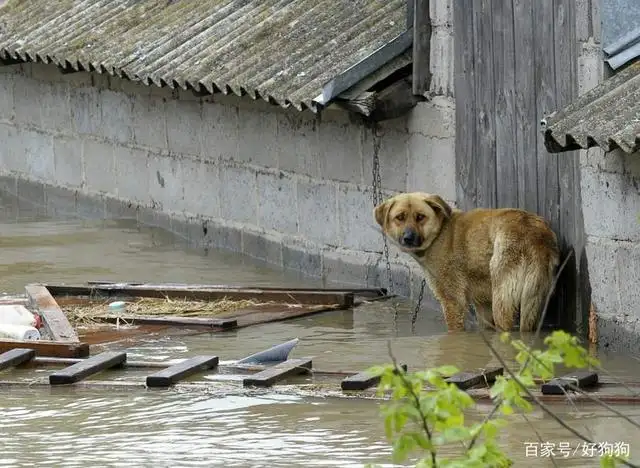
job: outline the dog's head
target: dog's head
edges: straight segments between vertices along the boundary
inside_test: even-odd
[[[377,222],[382,228],[384,234],[397,243],[402,250],[408,253],[422,251],[428,248],[438,235],[444,223],[452,215],[452,208],[438,195],[417,192],[412,193],[402,193],[386,200],[374,209],[374,216]]]

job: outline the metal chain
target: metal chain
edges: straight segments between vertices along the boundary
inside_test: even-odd
[[[372,194],[374,207],[379,205],[383,200],[381,176],[380,172],[379,153],[381,143],[381,139],[377,132],[376,126],[373,129],[373,158],[372,171],[373,179]],[[385,235],[383,233],[383,252],[386,262],[386,266],[388,285],[388,294],[391,294],[394,289],[389,253],[388,243]]]
[[[412,318],[412,331],[414,331],[415,325],[419,311],[420,311],[421,305],[424,295],[426,284],[426,279],[423,278],[419,294],[417,303],[414,310]]]
[[[381,138],[377,131],[377,127],[373,126],[373,151],[372,178],[373,182],[372,187],[372,195],[374,207],[379,205],[383,200],[381,176],[380,171],[379,152],[381,144]],[[388,243],[386,236],[383,233],[383,252],[386,263],[386,267],[388,283],[388,294],[391,294],[394,288],[390,263]],[[412,327],[412,331],[414,331],[415,325],[424,295],[426,280],[423,279],[421,285],[417,303],[414,310],[411,323]],[[394,312],[394,322],[397,318],[397,308],[394,302],[393,306]]]

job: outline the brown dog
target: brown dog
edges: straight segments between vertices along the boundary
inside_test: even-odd
[[[375,208],[374,216],[386,236],[399,246],[401,250],[413,256],[422,266],[429,286],[442,307],[448,329],[452,331],[464,330],[464,319],[470,304],[475,308],[479,323],[492,324],[503,330],[512,330],[517,310],[520,310],[520,331],[531,331],[535,328],[542,308],[552,284],[555,270],[559,262],[559,252],[556,236],[544,219],[534,214],[519,209],[476,209],[466,212],[451,208],[440,196],[416,192],[399,194],[385,201]]]

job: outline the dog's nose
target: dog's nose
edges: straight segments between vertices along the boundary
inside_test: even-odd
[[[402,239],[402,243],[408,246],[415,246],[418,240],[418,237],[414,230],[408,228],[404,230]]]

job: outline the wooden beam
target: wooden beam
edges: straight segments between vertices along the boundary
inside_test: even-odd
[[[562,395],[571,390],[570,386],[576,387],[580,389],[590,388],[598,384],[598,375],[596,372],[588,371],[578,371],[551,380],[550,382],[542,384],[541,389],[542,394],[547,395]]]
[[[423,95],[429,91],[431,79],[430,64],[430,59],[431,39],[432,29],[430,15],[430,0],[407,0],[413,3],[413,64],[412,93],[415,95]]]
[[[32,341],[16,340],[0,340],[0,352],[4,352],[18,348],[29,348],[35,350],[37,356],[44,356],[66,358],[81,358],[89,356],[90,352],[89,344],[85,343],[58,342],[43,340]]]
[[[383,121],[397,118],[405,114],[419,102],[424,101],[424,97],[415,95],[412,89],[412,86],[408,79],[401,79],[376,94],[375,108],[371,110],[369,118],[373,121]]]
[[[377,297],[387,295],[387,288],[318,288],[296,287],[272,287],[266,286],[254,287],[243,285],[212,285],[184,284],[178,283],[158,284],[138,282],[128,282],[94,281],[87,281],[87,285],[93,286],[110,285],[117,285],[125,287],[132,286],[141,286],[161,288],[169,286],[178,287],[192,290],[195,289],[236,289],[240,290],[244,289],[281,292],[308,292],[331,293],[352,293],[355,295]]]
[[[457,373],[446,379],[447,383],[452,383],[462,390],[466,390],[477,385],[485,383],[490,385],[491,383],[495,382],[497,376],[502,375],[504,370],[501,366],[496,368],[484,369],[477,371],[465,372],[465,371]]]
[[[145,325],[158,325],[176,327],[190,327],[229,330],[237,327],[237,320],[233,318],[218,319],[194,317],[177,317],[165,316],[161,317],[134,315],[124,315],[120,316],[114,315],[95,316],[95,320],[112,323],[116,323],[118,320]]]
[[[21,348],[16,348],[0,354],[0,371],[25,363],[35,358],[36,353],[33,349]]]
[[[45,286],[33,284],[25,286],[26,291],[32,307],[36,308],[43,321],[43,326],[45,331],[53,341],[79,342],[79,339],[75,331],[58,305],[53,297]]]
[[[50,374],[49,381],[51,385],[71,384],[107,369],[122,365],[126,360],[126,353],[120,352],[105,352],[72,365],[59,371]]]
[[[302,373],[307,373],[312,367],[312,359],[291,359],[260,372],[249,377],[243,379],[243,386],[269,387],[273,385],[277,382],[294,375],[298,375]]]
[[[253,289],[203,288],[175,285],[133,285],[123,286],[115,284],[113,285],[77,286],[57,285],[45,285],[51,295],[56,296],[73,295],[71,296],[128,297],[175,298],[198,300],[217,300],[225,298],[229,300],[243,300],[252,299],[264,302],[297,303],[302,304],[327,305],[337,304],[345,308],[353,306],[354,300],[354,293],[308,291]]]
[[[160,387],[168,387],[185,378],[196,373],[214,368],[218,366],[219,360],[218,356],[196,356],[191,358],[148,376],[147,375],[146,382],[147,386],[155,388]]]
[[[357,374],[347,377],[341,381],[341,389],[349,391],[361,390],[365,390],[373,386],[377,386],[380,381],[380,375],[375,375],[370,373],[366,371],[364,371]],[[407,370],[407,366],[405,365],[400,366],[405,373]]]

